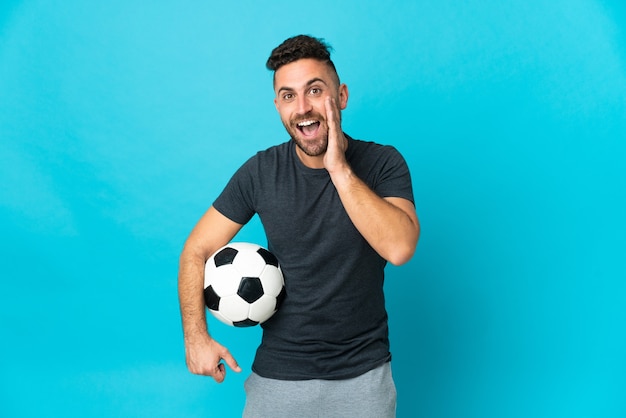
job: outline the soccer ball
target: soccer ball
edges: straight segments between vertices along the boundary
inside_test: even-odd
[[[248,327],[262,323],[271,317],[278,309],[285,296],[284,279],[278,262],[275,256],[266,249],[256,244],[246,243],[230,243],[215,252],[207,261],[205,265],[204,288],[204,297],[206,306],[215,317],[225,324],[237,327]]]

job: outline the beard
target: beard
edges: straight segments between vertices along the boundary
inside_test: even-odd
[[[328,138],[327,133],[321,137],[314,139],[309,139],[301,138],[296,135],[292,135],[292,139],[298,147],[300,149],[308,156],[313,157],[321,156],[326,152],[328,143]]]
[[[323,116],[314,112],[310,112],[302,116],[286,121],[282,121],[284,126],[291,138],[298,147],[303,152],[308,156],[315,157],[323,155],[326,152],[328,144],[328,129]],[[298,126],[298,123],[307,120],[313,120],[311,119],[319,121],[320,125],[318,134],[313,138],[309,138],[304,135]]]

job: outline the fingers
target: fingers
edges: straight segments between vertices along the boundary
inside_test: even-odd
[[[327,121],[329,132],[329,136],[333,135],[333,136],[337,134],[338,129],[337,128],[339,122],[337,116],[338,115],[337,106],[335,100],[331,96],[327,96],[325,100],[326,119]]]
[[[197,344],[191,344],[186,346],[187,354],[187,364],[189,369],[192,373],[212,377],[218,383],[222,383],[226,375],[226,368],[222,360],[235,372],[240,372],[241,368],[229,351],[214,340],[209,339]]]
[[[226,375],[226,371],[225,367],[223,363],[219,363],[216,368],[214,372],[210,375],[217,383],[222,383],[225,379]]]
[[[328,96],[325,100],[326,120],[328,128],[328,147],[331,149],[337,148],[343,152],[345,149],[344,140],[340,125],[339,109],[338,109],[336,101],[332,96]]]
[[[228,365],[232,370],[236,372],[240,372],[241,370],[240,366],[238,364],[232,355],[227,351],[226,351],[222,357],[222,358]]]
[[[324,158],[324,166],[330,173],[337,172],[346,166],[345,153],[347,146],[347,140],[343,134],[341,127],[340,112],[335,98],[328,96],[324,102],[326,114],[326,122],[328,129],[328,138],[327,149]]]
[[[218,361],[224,360],[231,369],[236,372],[242,372],[240,367],[234,358],[227,349],[223,348],[223,351],[219,355]],[[214,370],[210,375],[218,383],[222,383],[226,376],[226,369],[225,365],[221,362],[219,362]]]

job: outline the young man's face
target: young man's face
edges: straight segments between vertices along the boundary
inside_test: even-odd
[[[347,107],[348,92],[345,84],[338,85],[337,77],[330,67],[324,62],[313,59],[302,59],[282,66],[275,72],[274,81],[275,97],[274,101],[282,122],[290,135],[296,143],[299,149],[298,153],[301,157],[321,157],[326,152],[328,141],[328,127],[326,120],[325,98],[329,96],[334,97],[339,111]]]

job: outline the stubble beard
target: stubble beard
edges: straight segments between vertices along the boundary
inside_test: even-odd
[[[292,139],[298,147],[300,149],[308,156],[313,157],[321,156],[326,152],[328,143],[327,134],[322,137],[312,140],[303,139],[292,133]]]
[[[309,119],[310,115],[298,118],[287,122],[283,121],[283,124],[288,133],[298,148],[308,156],[313,157],[321,156],[326,152],[328,144],[328,130],[325,124],[325,119],[318,115],[315,118],[324,126],[320,126],[320,129],[325,129],[325,132],[322,132],[321,135],[313,139],[306,139],[300,131],[297,126],[300,121]]]

